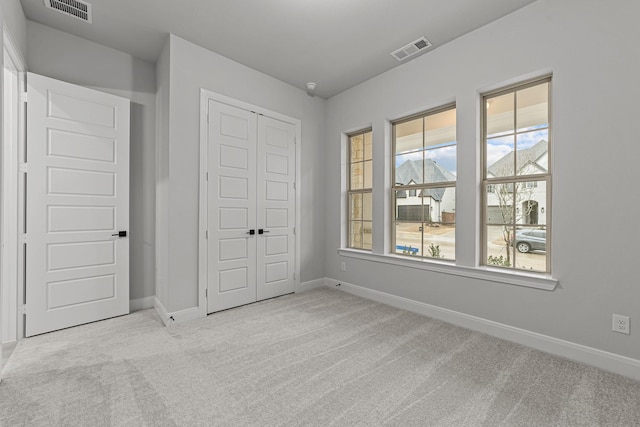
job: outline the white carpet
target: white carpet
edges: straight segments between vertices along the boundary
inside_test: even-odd
[[[202,319],[165,329],[154,311],[148,310],[122,317],[22,340],[6,365],[0,387],[0,425],[103,426],[267,426],[384,425],[413,426],[640,426],[640,382],[447,324],[330,289],[319,289],[221,312]]]

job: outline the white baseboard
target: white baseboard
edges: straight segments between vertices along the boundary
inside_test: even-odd
[[[156,311],[160,317],[162,321],[165,326],[169,326],[185,322],[199,318],[199,312],[198,307],[194,307],[187,309],[174,312],[167,312],[164,307],[158,299],[154,297],[154,307]]]
[[[157,297],[154,297],[154,307],[157,313],[161,319],[164,325],[167,326],[169,325],[169,321],[168,314],[166,310],[162,304],[158,299]]]
[[[296,289],[296,293],[303,292],[313,289],[326,286],[326,279],[324,278],[320,278],[322,279],[317,279],[309,281],[304,282],[299,284]]]
[[[552,337],[459,312],[439,307],[352,284],[327,278],[325,280],[326,286],[337,289],[368,299],[436,319],[462,327],[490,335],[559,356],[580,362],[640,381],[640,360],[635,359]]]
[[[154,296],[145,297],[130,300],[130,313],[146,309],[154,308],[155,300]]]

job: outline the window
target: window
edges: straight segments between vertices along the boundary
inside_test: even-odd
[[[549,157],[550,151],[550,77],[537,81],[488,94],[483,97],[483,189],[483,201],[484,219],[483,227],[484,265],[538,272],[550,272],[549,250],[550,218],[550,190],[551,174]]]
[[[348,154],[349,158],[348,167],[349,182],[348,187],[348,247],[357,249],[372,250],[372,134],[371,130],[365,130],[348,136]]]
[[[393,123],[393,175],[394,179],[392,191],[394,228],[392,252],[414,257],[433,258],[448,260],[455,260],[455,207],[456,163],[456,106],[448,106],[443,108],[401,120]]]

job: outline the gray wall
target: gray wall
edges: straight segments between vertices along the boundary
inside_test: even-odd
[[[640,320],[640,292],[638,269],[640,229],[636,223],[640,205],[637,187],[637,162],[640,156],[636,124],[640,115],[640,84],[640,57],[638,53],[640,1],[622,0],[613,3],[596,0],[539,0],[531,5],[328,100],[326,140],[326,273],[328,277],[615,353],[640,360],[640,334],[624,335],[611,332],[611,314],[619,312]],[[391,244],[383,240],[385,180],[382,172],[388,169],[387,120],[456,100],[458,108],[458,165],[457,216],[458,260],[462,265],[475,266],[479,249],[479,125],[480,109],[479,94],[486,90],[553,70],[553,220],[552,270],[561,285],[553,292],[437,273],[339,256],[341,216],[341,132],[371,123],[374,134],[375,175],[374,180],[374,244],[380,252]],[[347,272],[339,271],[339,261],[347,262]]]
[[[301,282],[324,277],[324,224],[322,208],[324,204],[323,134],[325,100],[311,97],[301,90],[172,35],[170,41],[170,122],[168,187],[168,248],[158,247],[158,265],[168,265],[168,292],[166,310],[173,312],[198,306],[198,264],[199,148],[200,88],[205,89],[302,120],[301,163],[301,226]],[[159,147],[161,153],[167,147]]]
[[[31,72],[131,99],[131,111],[130,222],[130,299],[137,299],[155,295],[154,273],[155,219],[155,119],[156,97],[155,66],[121,52],[30,21],[27,26],[27,63]]]
[[[11,35],[16,46],[20,51],[24,58],[26,59],[27,47],[27,22],[21,5],[19,0],[2,0],[0,6],[4,24]]]

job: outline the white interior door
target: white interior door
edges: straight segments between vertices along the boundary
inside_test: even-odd
[[[295,287],[295,165],[295,141],[297,129],[295,125],[261,115],[251,111],[211,100],[208,104],[208,136],[207,227],[208,231],[207,250],[207,312],[214,312],[293,292]]]
[[[30,73],[27,75],[28,91],[27,118],[26,253],[26,335],[29,336],[129,313],[129,240],[118,233],[129,231],[129,100]]]
[[[295,147],[296,129],[295,125],[264,116],[258,116],[258,198],[257,211],[258,215],[257,264],[257,301],[294,292],[295,286],[295,238],[294,234],[295,216]]]
[[[213,312],[249,303],[256,301],[256,266],[255,262],[256,248],[256,117],[252,112],[210,100],[209,104],[208,161],[209,166],[208,191],[208,224],[209,229],[208,250],[208,312]]]

